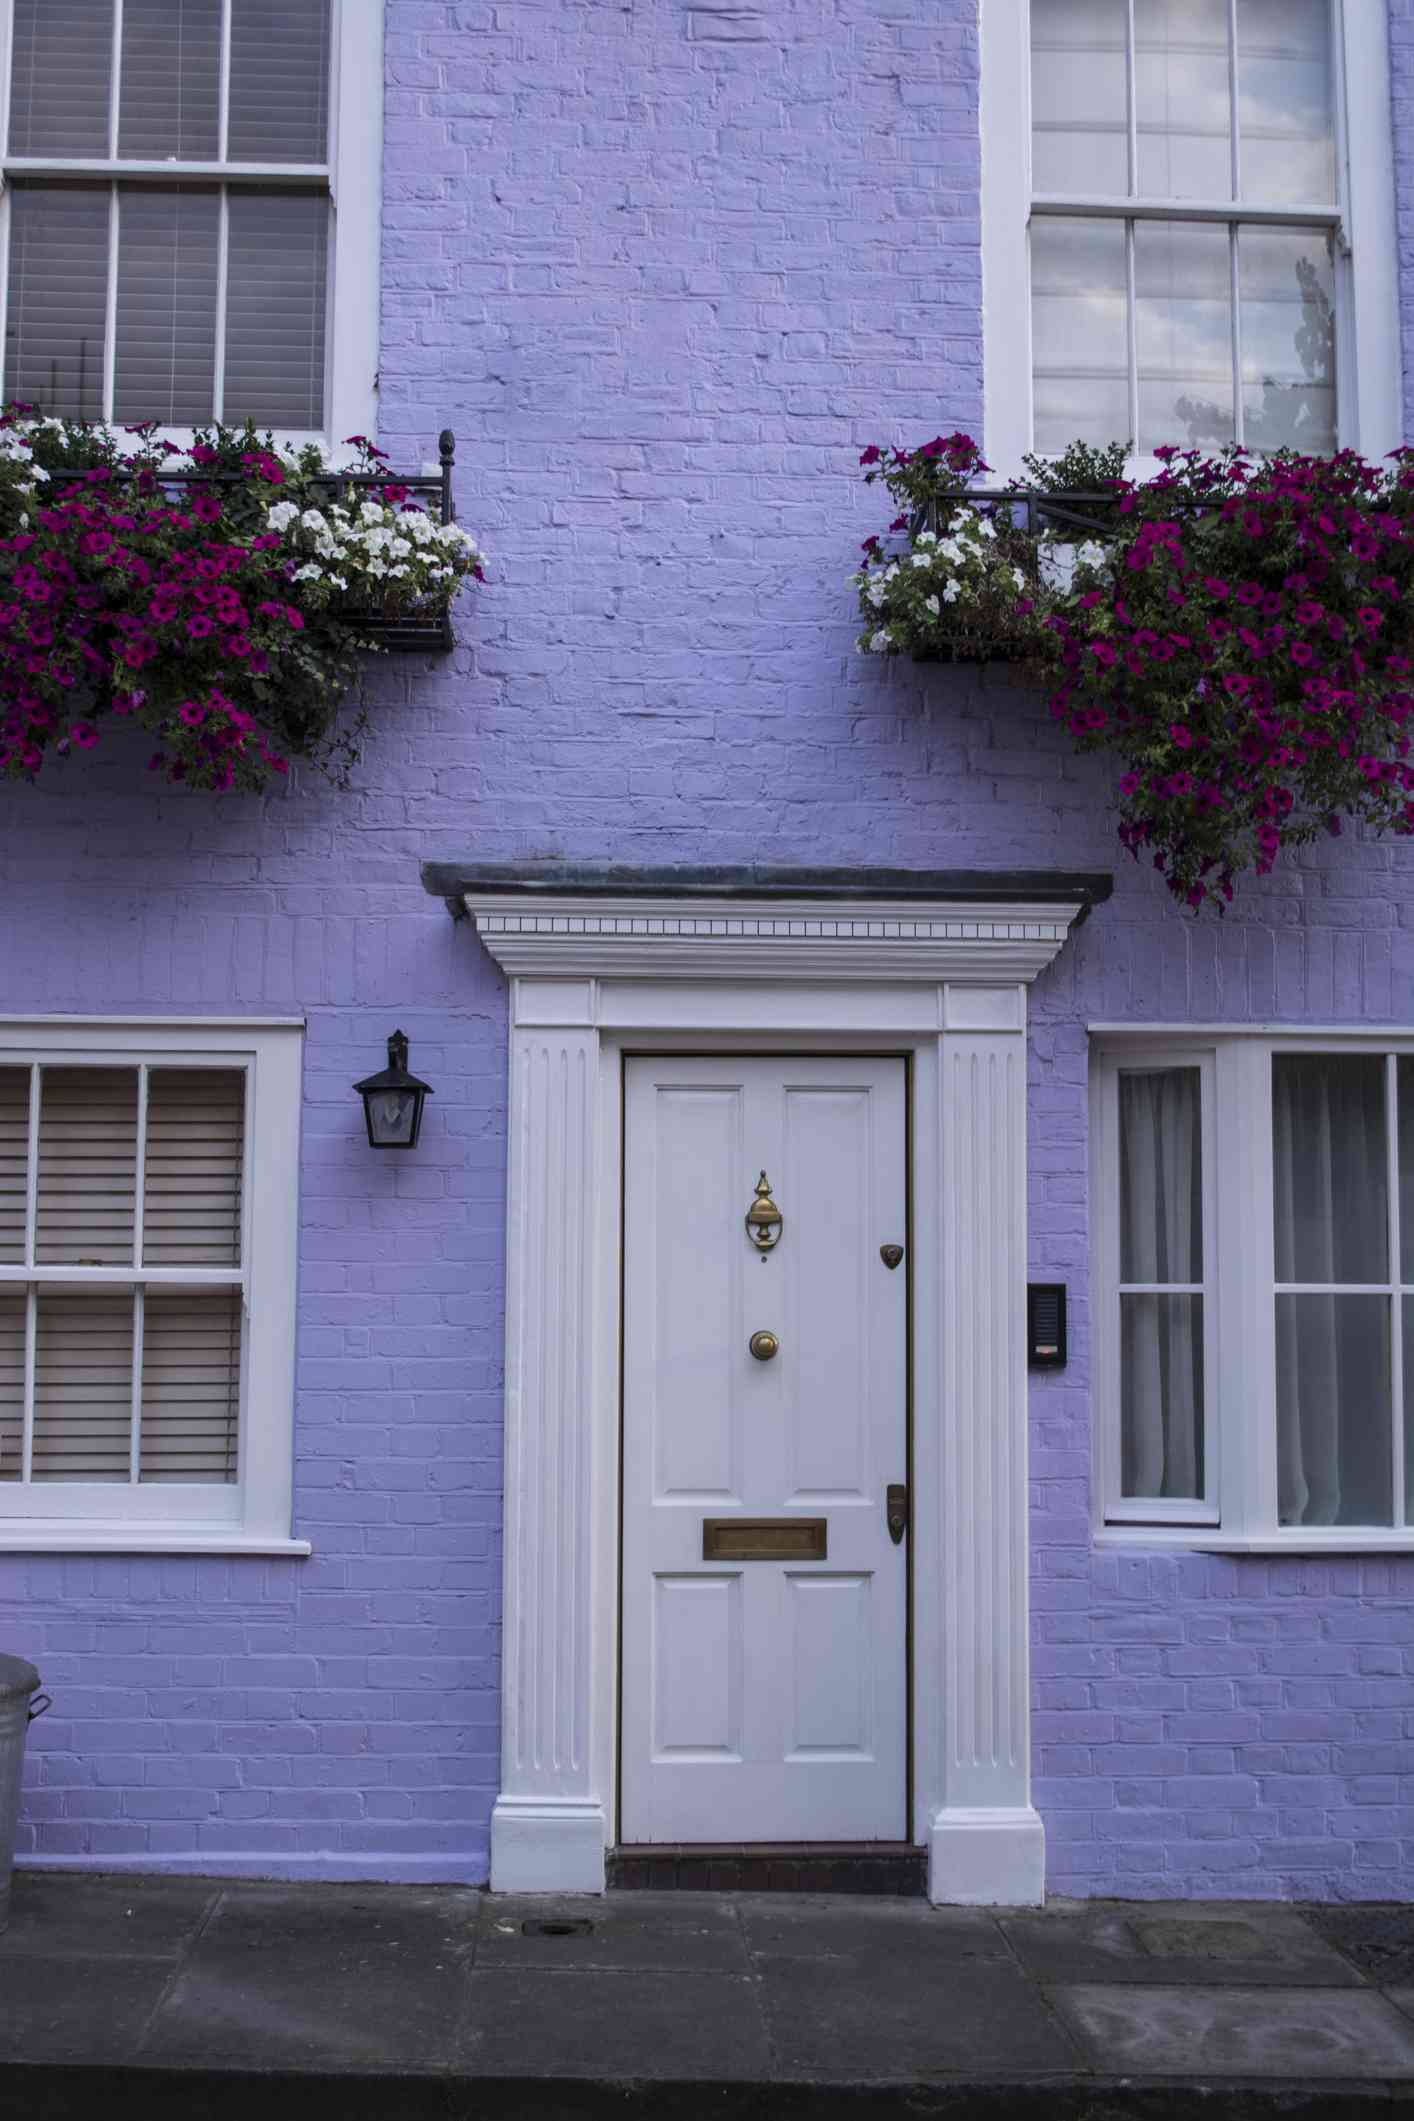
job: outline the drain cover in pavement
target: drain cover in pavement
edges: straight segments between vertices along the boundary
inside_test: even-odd
[[[590,1934],[594,1928],[592,1920],[585,1918],[543,1918],[526,1920],[522,1925],[522,1935],[561,1938],[577,1937]]]

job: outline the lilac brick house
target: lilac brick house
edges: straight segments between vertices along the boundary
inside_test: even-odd
[[[920,1880],[938,1902],[1072,1895],[1402,1898],[1414,1891],[1414,859],[1409,842],[1347,836],[1246,881],[1226,918],[1187,918],[1116,846],[1108,784],[1005,665],[922,666],[855,655],[850,566],[880,511],[857,477],[862,446],[966,428],[1002,476],[1079,436],[1153,451],[1202,402],[1206,441],[1301,428],[1378,458],[1411,432],[1400,311],[1414,312],[1411,0],[213,0],[3,0],[5,393],[118,419],[252,415],[286,433],[373,433],[412,472],[454,431],[456,508],[490,555],[450,653],[369,659],[369,735],[352,793],[307,778],[260,800],[159,788],[121,737],[0,795],[0,1646],[34,1659],[56,1704],[32,1737],[20,1860],[37,1865],[568,1889],[702,1875],[693,1851],[797,1845]],[[372,1149],[355,1093],[399,1027],[433,1093],[414,1149]],[[1027,1281],[1065,1289],[1065,1362],[1027,1365],[1056,1324],[1028,1323]],[[1335,328],[1313,356],[1289,291],[1301,270],[1325,291]]]

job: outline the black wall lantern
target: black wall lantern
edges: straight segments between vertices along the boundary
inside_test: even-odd
[[[363,1099],[370,1145],[382,1148],[411,1148],[417,1143],[426,1096],[432,1093],[432,1087],[407,1071],[409,1045],[406,1037],[399,1029],[388,1040],[388,1067],[353,1086]]]

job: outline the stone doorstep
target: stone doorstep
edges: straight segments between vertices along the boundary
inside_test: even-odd
[[[879,1895],[918,1898],[926,1897],[927,1851],[909,1844],[780,1844],[735,1845],[671,1844],[619,1846],[608,1852],[605,1879],[610,1890],[659,1890]]]

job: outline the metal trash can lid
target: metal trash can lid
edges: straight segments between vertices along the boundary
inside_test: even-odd
[[[41,1683],[39,1674],[33,1666],[18,1657],[0,1654],[0,1704],[19,1699],[26,1699],[38,1689]]]

